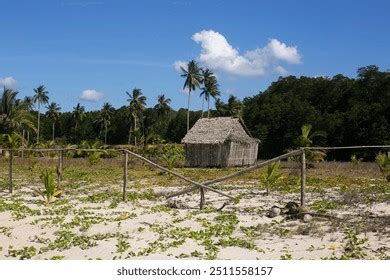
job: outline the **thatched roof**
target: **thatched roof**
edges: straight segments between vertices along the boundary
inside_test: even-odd
[[[228,140],[247,143],[259,142],[259,140],[251,137],[250,133],[247,129],[243,122],[240,118],[226,117],[219,117],[215,118],[205,118],[199,119],[182,140],[182,143],[189,144],[214,144],[223,143]]]

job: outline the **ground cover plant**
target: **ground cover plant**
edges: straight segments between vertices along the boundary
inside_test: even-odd
[[[5,157],[0,158],[0,248],[0,259],[127,259],[142,258],[167,259],[172,258],[189,259],[389,259],[389,208],[390,195],[389,184],[375,163],[327,162],[316,163],[315,167],[307,170],[307,199],[309,211],[319,214],[307,222],[282,215],[272,218],[267,217],[268,210],[275,205],[282,208],[290,201],[299,201],[299,182],[300,163],[282,161],[278,170],[278,180],[272,180],[272,191],[267,196],[266,185],[259,182],[259,178],[266,178],[272,170],[260,169],[216,185],[215,187],[239,199],[230,203],[225,199],[211,192],[206,192],[206,204],[204,210],[198,210],[200,195],[196,192],[178,197],[168,203],[163,195],[184,188],[185,184],[174,177],[151,168],[130,158],[129,165],[127,201],[122,201],[123,158],[120,154],[115,157],[103,158],[91,165],[88,158],[65,158],[60,196],[43,204],[42,198],[33,191],[37,188],[44,192],[54,194],[53,190],[46,192],[42,179],[49,187],[57,184],[53,170],[57,162],[56,158],[44,157],[15,157],[14,172],[15,194],[8,194],[7,169],[8,163]],[[198,181],[205,181],[235,172],[239,168],[213,169],[193,169],[170,167],[175,171]]]

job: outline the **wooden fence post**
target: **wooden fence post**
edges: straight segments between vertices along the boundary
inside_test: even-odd
[[[13,150],[9,150],[9,193],[13,194]]]
[[[305,195],[306,177],[306,161],[305,150],[303,147],[301,157],[301,188],[300,192],[301,192],[300,202],[301,206],[304,206],[305,204]]]
[[[58,184],[61,183],[61,182],[63,178],[63,150],[59,150],[58,153],[58,175],[57,173],[58,177]]]
[[[126,191],[128,179],[128,155],[127,151],[124,151],[124,157],[125,155],[124,162],[124,169],[123,186],[123,201],[126,201]]]
[[[205,197],[204,188],[202,187],[200,187],[200,209],[201,211],[204,207],[205,201]]]

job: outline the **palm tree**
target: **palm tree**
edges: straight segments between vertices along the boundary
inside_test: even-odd
[[[24,96],[23,103],[24,103],[26,107],[28,112],[31,112],[33,108],[34,103],[33,98],[32,96],[26,96],[25,98]],[[30,134],[30,130],[27,128],[23,128],[23,134],[22,132],[23,138],[24,140],[25,136],[25,132],[27,132],[27,145],[29,144]]]
[[[142,89],[134,88],[131,94],[130,93],[126,91],[127,96],[128,95],[129,99],[126,100],[129,102],[130,117],[132,117],[134,121],[133,131],[135,132],[137,129],[137,119],[141,118],[142,113],[145,108],[146,104],[146,98],[143,94],[141,90]],[[129,141],[130,143],[131,131],[131,127],[129,130]],[[137,140],[135,135],[134,140],[134,144],[137,145]]]
[[[31,111],[33,107],[34,104],[33,97],[29,96],[25,96],[23,100],[23,101],[26,105],[28,109],[28,111]]]
[[[189,93],[188,98],[187,119],[187,133],[189,129],[189,117],[190,103],[190,99],[191,91],[193,91],[197,88],[199,88],[202,82],[202,78],[201,69],[198,64],[198,63],[193,60],[191,60],[187,65],[187,70],[182,67],[181,68],[182,72],[181,77],[185,78],[185,82],[183,88],[183,89],[188,88]]]
[[[239,117],[242,115],[243,105],[241,101],[236,97],[234,95],[230,95],[228,101],[227,107],[228,115],[231,116],[235,117]]]
[[[208,103],[208,119],[210,116],[210,97],[212,97],[215,99],[220,95],[219,86],[217,82],[217,80],[212,71],[208,69],[207,69],[203,71],[202,70],[203,76],[203,81],[204,87],[202,87],[202,91],[200,95],[203,99],[202,104],[202,119],[203,117],[203,113],[204,103],[205,99]]]
[[[27,104],[16,99],[18,92],[4,87],[2,95],[0,101],[0,119],[1,129],[8,133],[15,132],[15,130],[19,130],[25,127],[29,128],[35,131],[35,127],[33,123],[32,116],[28,110]]]
[[[166,133],[166,128],[169,122],[169,120],[167,120],[168,115],[171,110],[170,104],[171,100],[170,98],[165,98],[165,94],[158,96],[157,103],[154,107],[155,113],[156,111],[157,118],[158,119],[154,120],[152,126],[153,132],[150,131],[147,133],[149,137],[149,135],[153,135],[161,137],[162,135]],[[151,136],[152,138],[155,136]],[[144,138],[147,139],[147,137]]]
[[[317,137],[326,137],[326,133],[323,131],[319,131],[311,132],[312,128],[312,125],[308,124],[306,124],[301,127],[301,133],[296,140],[297,145],[300,147],[308,147],[312,145],[313,143],[313,139]]]
[[[326,132],[322,131],[318,131],[312,132],[312,125],[306,124],[301,127],[301,135],[299,135],[295,141],[298,147],[308,147],[312,146],[314,138],[321,137],[326,137]],[[307,161],[312,162],[318,162],[324,160],[324,159],[326,155],[325,151],[321,150],[306,150],[306,155]]]
[[[41,85],[34,89],[35,94],[33,97],[33,101],[34,103],[38,103],[38,116],[37,135],[37,143],[39,143],[40,137],[40,106],[48,103],[49,97],[47,96],[48,92],[45,87],[46,86]]]
[[[277,181],[282,177],[282,174],[280,170],[280,161],[277,161],[273,163],[268,165],[267,170],[267,172],[262,175],[263,179],[265,183],[266,189],[266,195],[269,195],[270,189],[270,188],[274,186]]]
[[[75,121],[75,125],[74,129],[76,133],[78,127],[80,123],[84,118],[85,114],[85,110],[84,106],[81,106],[79,102],[73,109],[74,109],[72,115]]]
[[[158,102],[155,106],[154,108],[157,112],[159,117],[162,117],[166,115],[171,109],[170,105],[171,101],[171,99],[169,98],[165,98],[165,96],[164,94],[158,96]]]
[[[111,118],[113,113],[113,109],[115,109],[108,103],[104,103],[104,104],[100,112],[99,117],[96,122],[100,124],[102,130],[103,127],[104,131],[104,143],[106,146],[107,142],[107,135],[108,127],[110,124]]]
[[[17,96],[18,92],[11,89],[8,89],[4,87],[3,89],[3,93],[1,98],[0,117],[0,122],[5,130],[10,129],[12,129],[12,117],[14,112],[16,99],[16,94]]]
[[[61,109],[61,108],[57,103],[53,102],[47,106],[48,111],[47,112],[48,117],[52,120],[52,140],[54,143],[55,133],[55,124],[59,117],[59,112]]]

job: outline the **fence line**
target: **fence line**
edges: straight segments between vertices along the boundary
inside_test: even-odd
[[[254,165],[238,171],[232,174],[223,177],[208,181],[203,182],[204,185],[210,185],[230,179],[257,169],[263,167],[276,161],[288,158],[293,156],[300,155],[304,152],[302,149],[300,150],[296,150],[280,156],[261,162],[259,162]],[[172,194],[168,195],[167,198],[171,198],[180,195],[191,192],[197,189],[195,188],[197,187],[190,187]]]
[[[69,148],[37,149],[12,149],[6,148],[5,151],[10,151],[9,164],[9,192],[13,194],[13,180],[12,176],[13,156],[14,151],[26,151],[26,150],[38,152],[46,152],[55,151],[59,152],[59,156],[57,168],[58,172],[58,182],[61,182],[62,178],[61,174],[62,174],[63,165],[63,161],[64,151],[87,151],[91,152],[98,151],[106,151],[110,150],[117,151],[122,151],[125,155],[123,183],[123,200],[126,201],[127,175],[127,170],[128,154],[129,154],[146,163],[154,167],[177,177],[185,181],[194,185],[201,190],[200,206],[201,210],[204,206],[205,201],[204,196],[204,189],[214,192],[233,200],[235,199],[234,197],[218,190],[216,190],[201,183],[197,182],[178,173],[168,169],[158,164],[153,162],[138,154],[133,152],[126,149],[119,148],[103,149],[89,149]]]
[[[210,187],[213,184],[227,180],[260,168],[280,160],[299,155],[301,156],[301,175],[300,198],[301,205],[305,205],[306,167],[306,161],[305,150],[329,150],[352,149],[381,148],[390,148],[390,145],[372,145],[370,146],[357,146],[335,147],[302,147],[298,150],[293,151],[268,160],[262,162],[258,162],[254,165],[243,169],[229,175],[200,183],[169,169],[162,166],[138,154],[127,149],[119,148],[98,149],[78,148],[45,148],[41,149],[9,148],[0,148],[0,151],[9,151],[9,192],[13,194],[13,170],[14,152],[16,151],[24,153],[25,151],[42,152],[58,152],[58,162],[57,166],[58,184],[63,180],[63,169],[64,151],[84,151],[89,152],[114,151],[123,152],[125,157],[124,159],[123,180],[123,200],[126,201],[126,192],[128,181],[128,155],[131,155],[153,167],[175,176],[195,186],[193,186],[166,196],[167,199],[200,189],[200,209],[203,209],[205,203],[204,190],[208,190],[233,200],[236,198],[223,192]]]
[[[301,147],[301,149],[303,148],[307,150],[333,150],[350,149],[355,149],[378,148],[382,148],[389,149],[390,147],[390,145],[369,145],[367,146],[347,146],[341,147],[343,146],[337,147]]]

